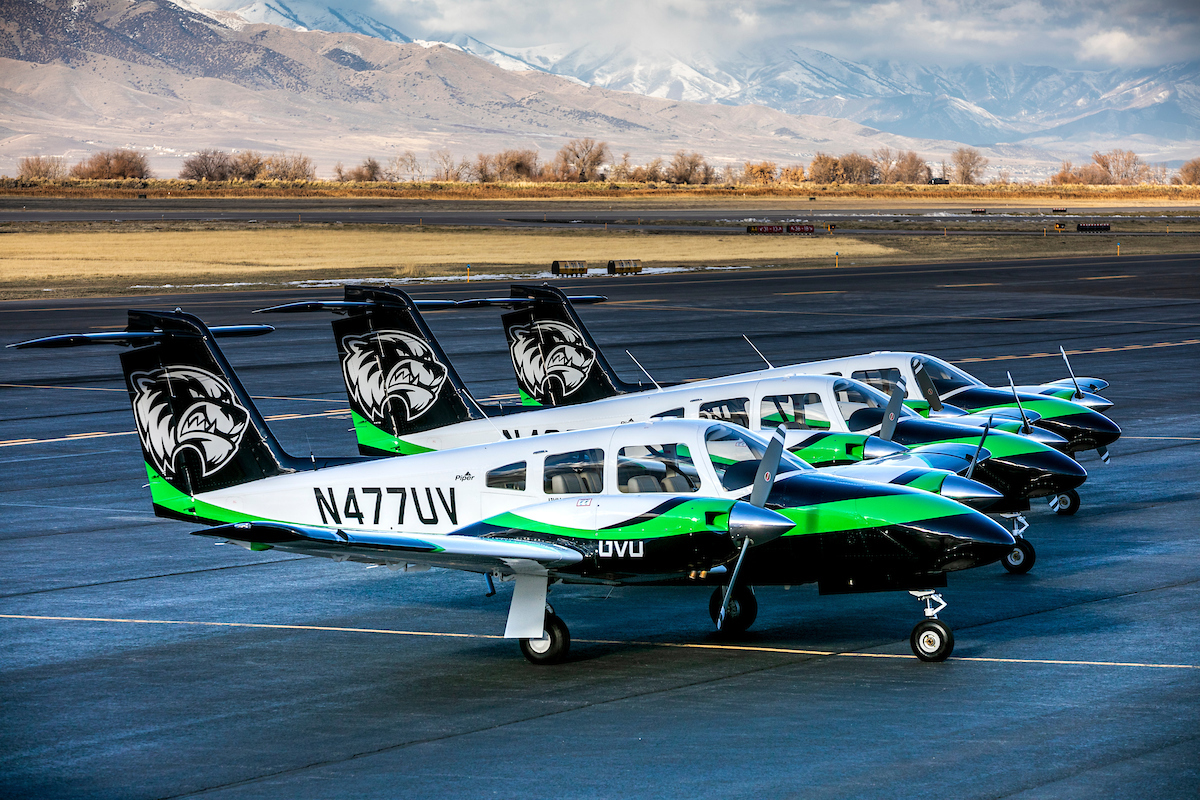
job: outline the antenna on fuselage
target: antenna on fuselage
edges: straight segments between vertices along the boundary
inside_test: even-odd
[[[743,334],[743,338],[754,350],[770,369],[774,369],[773,365],[754,344],[748,337],[747,335]]]
[[[661,391],[661,387],[650,374],[631,353],[627,348],[626,353],[646,376],[655,386],[657,390]]]

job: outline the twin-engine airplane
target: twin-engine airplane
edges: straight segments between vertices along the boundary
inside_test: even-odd
[[[992,388],[955,366],[927,354],[888,351],[776,367],[688,383],[694,387],[758,378],[786,376],[801,373],[828,374],[861,381],[889,394],[903,382],[907,404],[923,416],[964,424],[989,426],[1039,439],[1070,454],[1096,449],[1107,462],[1107,447],[1120,437],[1120,428],[1101,412],[1112,404],[1093,393],[1109,385],[1098,378],[1070,378],[1035,387]],[[598,397],[647,390],[655,386],[621,381],[574,309],[571,300],[556,287],[513,285],[510,298],[474,301],[479,304],[525,304],[503,318],[522,399],[529,404],[558,405],[577,403]],[[1074,514],[1079,505],[1078,493],[1071,489],[1051,496],[1051,506],[1060,514]]]
[[[671,420],[578,431],[389,459],[299,459],[284,453],[216,343],[216,336],[261,335],[269,326],[206,327],[198,318],[182,312],[130,311],[126,331],[54,336],[9,346],[60,347],[108,343],[131,348],[120,356],[157,515],[216,526],[195,532],[258,550],[272,549],[411,570],[443,567],[515,581],[504,636],[519,639],[522,652],[533,663],[553,663],[565,657],[571,643],[568,628],[545,603],[549,583],[716,585],[709,608],[719,631],[745,631],[758,611],[751,585],[817,583],[822,594],[906,590],[925,603],[925,618],[912,630],[911,647],[922,661],[944,660],[953,649],[953,634],[937,615],[946,605],[937,591],[949,572],[993,563],[1014,547],[1013,535],[984,515],[951,500],[918,490],[820,475],[784,452],[782,429],[769,442],[737,427],[711,421]],[[419,391],[409,396],[413,407],[428,407]]]
[[[440,305],[444,301],[415,301],[398,289],[347,286],[344,301],[302,302],[262,310],[276,313],[324,310],[346,315],[333,324],[361,453],[396,454],[441,450],[546,433],[665,418],[714,419],[768,432],[784,423],[788,451],[831,474],[922,488],[992,512],[1011,513],[1029,509],[1029,498],[1071,491],[1086,479],[1086,471],[1071,458],[1031,438],[936,420],[926,420],[903,406],[903,394],[894,390],[891,399],[859,381],[820,375],[794,375],[708,385],[693,384],[613,396],[575,405],[538,408],[512,406],[501,416],[494,407],[484,416],[421,316],[418,305]],[[1017,547],[1001,562],[1012,572],[1026,572],[1034,565],[1035,551],[1027,540],[1018,536]],[[534,300],[488,301],[523,306]],[[578,361],[581,376],[589,365]],[[480,301],[460,301],[459,305],[477,305]]]

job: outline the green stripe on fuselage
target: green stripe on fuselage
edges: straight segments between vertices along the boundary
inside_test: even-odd
[[[836,501],[818,505],[778,509],[780,513],[794,521],[797,526],[783,536],[809,535],[840,532],[945,518],[974,512],[958,503],[929,493],[905,493]]]
[[[513,512],[505,512],[483,521],[490,525],[549,535],[590,540],[623,540],[663,538],[705,531],[725,532],[727,525],[727,516],[734,501],[705,498],[694,500],[688,500],[649,519],[638,518],[630,524],[618,527],[608,527],[597,530],[573,528],[530,519]]]
[[[357,440],[359,445],[378,451],[397,453],[403,455],[411,455],[433,451],[433,449],[412,443],[384,431],[352,410],[351,413]]]

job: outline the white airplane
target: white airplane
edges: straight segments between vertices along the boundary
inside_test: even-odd
[[[285,454],[215,342],[215,337],[265,334],[270,326],[206,327],[197,317],[181,312],[130,311],[126,331],[53,336],[12,345],[21,348],[113,344],[130,348],[120,356],[157,515],[216,526],[195,532],[236,543],[252,550],[274,549],[411,571],[441,566],[515,582],[504,636],[519,639],[523,654],[534,663],[555,663],[567,655],[570,631],[545,603],[549,583],[716,585],[709,608],[719,631],[746,630],[758,610],[750,584],[817,582],[822,593],[907,590],[925,604],[925,618],[914,628],[909,641],[921,660],[944,660],[953,648],[953,634],[937,615],[946,606],[936,589],[946,585],[946,573],[995,562],[1014,546],[1013,535],[980,513],[928,492],[818,474],[784,452],[782,430],[770,442],[735,426],[709,421],[671,420],[587,430],[390,459],[302,459]]]

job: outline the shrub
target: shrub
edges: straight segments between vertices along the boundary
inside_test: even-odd
[[[743,168],[743,175],[745,181],[754,185],[767,185],[775,182],[778,174],[778,166],[773,162],[766,161],[757,163],[747,162]]]
[[[59,180],[65,177],[67,172],[65,162],[62,157],[32,156],[20,159],[18,167],[18,178],[25,180]]]
[[[1187,185],[1196,185],[1200,184],[1200,157],[1191,160],[1182,165],[1177,176],[1173,179],[1172,183]]]
[[[838,158],[818,152],[810,163],[808,169],[809,180],[819,183],[828,184],[843,182],[844,178]]]
[[[233,167],[232,157],[222,151],[214,149],[205,149],[200,151],[184,160],[179,176],[183,180],[216,181],[228,181],[232,175]]]
[[[133,178],[143,179],[153,177],[145,155],[136,151],[125,149],[115,149],[96,153],[73,166],[69,173],[71,177],[81,179],[110,179]]]
[[[269,180],[292,181],[302,181],[315,179],[315,166],[310,158],[300,153],[291,154],[285,153],[278,153],[267,157],[263,162],[262,167],[258,176]]]

